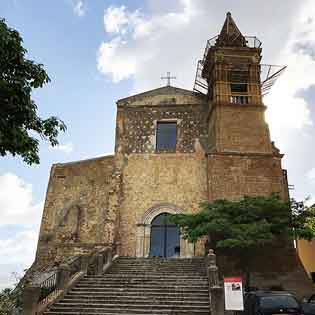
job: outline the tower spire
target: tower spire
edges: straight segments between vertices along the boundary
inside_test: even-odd
[[[235,22],[232,17],[231,13],[227,12],[225,21],[222,29],[217,39],[216,46],[223,47],[229,46],[232,47],[245,47],[246,45],[246,40],[238,28]]]

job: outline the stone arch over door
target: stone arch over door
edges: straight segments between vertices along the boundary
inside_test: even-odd
[[[184,213],[184,211],[178,207],[172,204],[166,203],[162,203],[164,204],[159,204],[152,207],[146,210],[137,226],[136,245],[136,257],[149,257],[150,248],[151,228],[151,224],[154,218],[163,213],[176,214]],[[192,257],[194,252],[193,244],[192,244],[185,240],[181,237],[180,240],[180,257]]]

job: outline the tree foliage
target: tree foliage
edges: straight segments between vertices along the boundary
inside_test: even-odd
[[[37,106],[31,96],[32,90],[41,87],[49,82],[50,80],[42,64],[37,64],[33,61],[26,58],[27,50],[22,46],[23,40],[18,32],[8,27],[4,20],[0,19],[0,155],[4,156],[8,154],[17,155],[21,156],[27,164],[39,163],[39,139],[34,137],[36,135],[42,140],[46,140],[53,146],[58,144],[57,137],[60,131],[65,131],[66,127],[64,123],[55,116],[44,119],[38,116],[37,111]]]
[[[19,288],[14,289],[6,288],[7,289],[3,289],[0,293],[0,315],[5,315],[20,314],[21,312],[21,307],[22,303],[21,298],[21,289]]]
[[[235,250],[240,258],[241,265],[246,277],[246,286],[250,288],[250,273],[252,269],[253,256],[258,252],[256,250],[274,242],[276,239],[305,239],[310,240],[315,237],[315,207],[306,207],[303,203],[282,201],[278,194],[273,194],[268,197],[256,197],[244,196],[240,201],[231,201],[223,199],[217,200],[211,203],[206,202],[201,205],[201,212],[194,214],[180,214],[170,215],[170,220],[176,223],[182,228],[183,236],[191,242],[196,242],[200,237],[207,236],[210,238],[210,242],[214,248]]]
[[[272,243],[276,238],[281,237],[312,239],[315,235],[315,223],[314,208],[301,207],[300,203],[292,202],[292,211],[290,211],[291,203],[282,201],[278,194],[273,194],[267,198],[262,196],[256,197],[244,196],[240,201],[231,201],[223,199],[217,200],[211,203],[206,202],[201,205],[201,212],[194,214],[181,214],[171,215],[170,219],[181,227],[185,238],[194,243],[203,236],[210,236],[212,240],[215,240],[216,246],[220,248],[253,248]]]

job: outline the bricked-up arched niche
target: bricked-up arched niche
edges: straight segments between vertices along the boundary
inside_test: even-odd
[[[172,204],[166,203],[162,203],[164,204],[159,204],[152,207],[146,210],[137,226],[136,249],[136,257],[148,257],[150,252],[151,227],[151,224],[155,217],[163,213],[176,214],[184,213],[184,211],[176,206]],[[193,244],[189,243],[181,237],[180,240],[180,257],[192,257],[194,252],[193,248]]]

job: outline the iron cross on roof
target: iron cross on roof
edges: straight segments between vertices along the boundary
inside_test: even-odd
[[[166,76],[161,76],[161,80],[167,80],[167,86],[171,86],[171,81],[172,79],[176,79],[176,78],[175,76],[171,76],[171,73],[169,72],[168,71]]]

